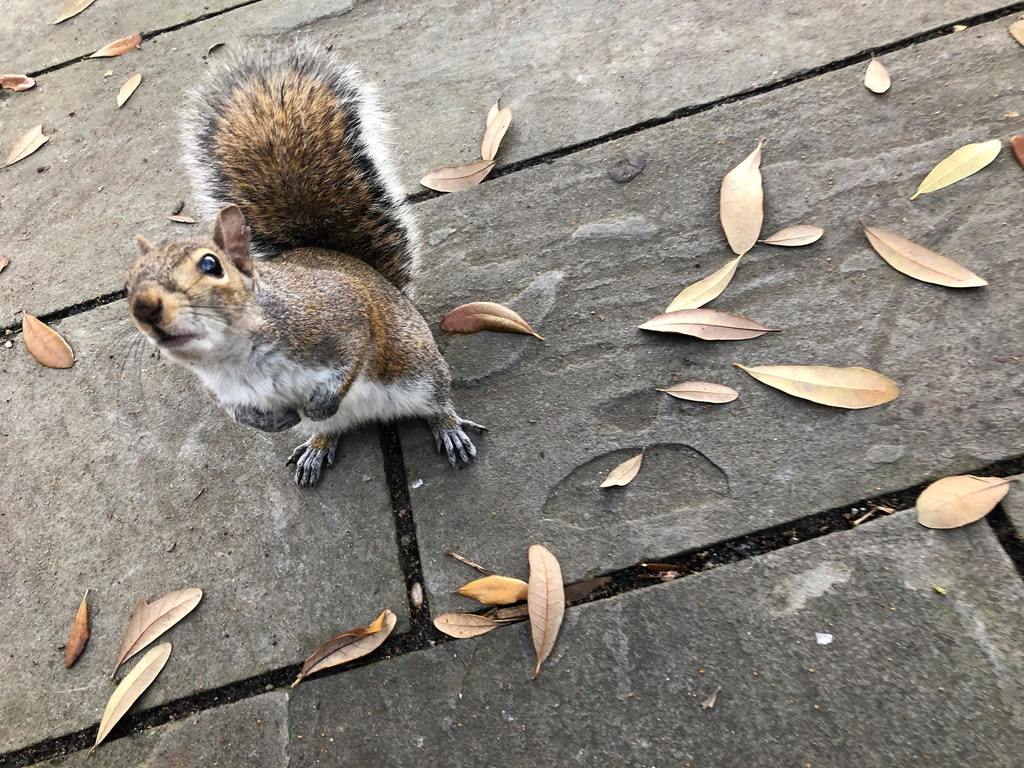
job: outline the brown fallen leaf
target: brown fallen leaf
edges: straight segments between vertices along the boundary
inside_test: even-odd
[[[714,690],[712,690],[702,702],[702,709],[707,710],[713,708],[716,704],[718,695],[722,688],[721,686],[717,686]]]
[[[668,313],[683,309],[695,309],[703,306],[719,296],[731,281],[742,257],[737,256],[710,275],[686,287],[677,295],[666,309],[664,313]]]
[[[457,589],[458,594],[475,600],[483,605],[508,605],[527,599],[528,583],[520,579],[498,575],[489,575],[470,582]]]
[[[544,340],[518,313],[500,304],[489,302],[472,302],[460,306],[447,313],[442,319],[440,325],[443,330],[450,333],[470,334],[485,331],[489,331],[530,335],[542,341]]]
[[[139,48],[142,42],[141,34],[137,32],[125,37],[114,41],[104,46],[89,56],[93,58],[115,57],[120,56],[134,49]]]
[[[340,633],[329,638],[316,647],[304,662],[296,680],[291,684],[293,688],[310,675],[323,670],[346,663],[369,654],[380,646],[392,632],[397,622],[396,614],[385,608],[378,617],[369,625]]]
[[[862,224],[865,234],[874,250],[891,266],[898,271],[920,281],[951,288],[969,288],[986,286],[988,282],[955,262],[925,247],[889,231],[871,227]]]
[[[812,225],[795,225],[783,229],[760,241],[763,244],[787,247],[796,247],[811,244],[820,239],[825,232],[822,228]]]
[[[96,0],[66,0],[59,9],[58,14],[53,24],[58,24],[79,14],[91,5]]]
[[[720,196],[720,220],[730,247],[736,255],[741,256],[751,249],[757,242],[763,221],[763,198],[762,179],[760,171],[761,153],[764,139],[760,139],[755,149],[738,165],[726,174],[722,182]]]
[[[10,264],[10,257],[0,257],[0,273]]]
[[[172,648],[171,644],[165,642],[149,650],[125,677],[110,697],[101,718],[95,743],[90,752],[94,751],[131,707],[153,682],[164,667],[170,655]]]
[[[1024,17],[1014,22],[1008,29],[1009,34],[1020,44],[1024,47]]]
[[[1005,497],[1014,478],[980,477],[969,475],[958,475],[941,479],[930,484],[919,496],[916,503],[918,522],[925,527],[940,529],[956,528],[976,521],[984,517]]]
[[[659,390],[679,399],[700,402],[721,404],[730,402],[738,398],[738,392],[730,387],[712,382],[694,381],[685,381]]]
[[[891,79],[889,73],[884,65],[877,58],[872,58],[865,72],[864,81],[865,87],[876,94],[882,94],[888,91],[891,85]]]
[[[549,655],[555,643],[564,614],[565,604],[563,583],[560,565],[552,553],[543,546],[534,544],[530,547],[528,552],[530,566],[528,606],[532,637],[537,657],[534,673],[535,679],[539,674],[542,663]]]
[[[483,161],[494,161],[501,143],[511,123],[512,113],[510,107],[503,107],[492,119],[488,114],[488,123],[481,144],[481,157]]]
[[[4,74],[0,76],[0,88],[17,92],[24,91],[34,87],[35,83],[35,79],[23,74]]]
[[[88,588],[76,612],[65,648],[64,664],[66,669],[72,667],[83,651],[90,636],[89,621]]]
[[[484,634],[500,626],[499,622],[482,615],[461,613],[445,613],[436,617],[433,622],[435,627],[444,634],[461,639],[470,638]]]
[[[960,147],[936,165],[927,175],[911,198],[912,201],[921,195],[936,191],[962,180],[989,165],[998,155],[1001,150],[1001,142],[998,138],[983,142],[973,143]]]
[[[735,366],[765,384],[791,395],[825,405],[850,409],[868,408],[889,402],[899,396],[900,391],[898,385],[887,377],[874,371],[859,367],[842,368],[814,365],[792,365],[747,367],[736,363]]]
[[[779,332],[779,329],[770,329],[755,321],[738,315],[703,308],[701,309],[684,309],[658,315],[638,327],[643,330],[666,333],[675,333],[712,341],[753,339],[767,333]]]
[[[22,335],[25,346],[35,359],[42,365],[49,368],[62,369],[70,368],[74,365],[75,359],[73,351],[61,335],[32,315],[24,313],[22,323]]]
[[[141,650],[180,621],[198,605],[203,595],[202,590],[197,588],[187,588],[167,593],[148,604],[142,597],[138,599],[135,604],[119,650],[112,677],[123,662]]]
[[[23,134],[13,146],[9,153],[5,162],[5,167],[18,162],[31,155],[48,141],[49,137],[44,135],[42,129],[42,125],[37,125]]]
[[[117,107],[119,108],[123,106],[139,86],[142,80],[142,75],[138,73],[127,80],[120,88],[116,98]]]
[[[196,220],[192,217],[186,215],[176,214],[172,214],[167,217],[170,221],[179,223],[190,224],[195,224]]]
[[[1014,157],[1023,168],[1024,166],[1024,136],[1020,135],[1015,135],[1010,138],[1011,147]]]
[[[432,171],[421,178],[419,183],[423,186],[436,191],[445,192],[454,192],[463,191],[474,187],[483,181],[493,168],[495,164],[494,160],[481,160],[459,166],[447,166]]]
[[[640,470],[643,458],[643,451],[641,453],[623,462],[611,470],[604,481],[601,483],[600,488],[618,487],[624,487],[633,481]]]

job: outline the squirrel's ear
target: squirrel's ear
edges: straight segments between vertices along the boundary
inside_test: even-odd
[[[140,235],[136,235],[135,240],[139,251],[141,255],[147,255],[153,248],[153,246],[147,239]]]
[[[216,245],[229,256],[234,264],[240,271],[248,276],[253,274],[252,260],[250,252],[250,231],[245,222],[244,216],[237,205],[229,205],[222,209],[217,216],[213,238]]]

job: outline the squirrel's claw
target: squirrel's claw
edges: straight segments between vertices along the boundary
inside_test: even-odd
[[[463,424],[475,427],[480,426],[460,419],[455,426],[445,426],[441,421],[433,421],[431,425],[435,441],[439,451],[445,453],[452,467],[457,467],[461,464],[468,464],[475,458],[477,451],[471,440],[462,429]]]
[[[320,483],[324,466],[333,466],[335,460],[338,443],[338,437],[334,435],[314,435],[294,450],[288,460],[286,466],[295,465],[294,481],[301,487],[310,487]]]

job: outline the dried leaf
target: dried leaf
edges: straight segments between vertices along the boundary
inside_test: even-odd
[[[304,679],[310,675],[323,670],[346,663],[369,654],[380,646],[392,632],[397,622],[397,616],[386,608],[370,625],[339,633],[320,644],[305,661],[292,687],[296,686]]]
[[[65,646],[65,656],[64,660],[65,668],[70,668],[77,660],[83,651],[90,636],[89,623],[88,589],[82,599],[73,621],[69,636]]]
[[[148,651],[117,687],[109,699],[101,718],[95,743],[91,751],[96,749],[135,702],[150,686],[164,667],[170,655],[172,648],[171,643],[162,643]]]
[[[604,481],[601,483],[600,488],[621,487],[628,485],[637,475],[641,467],[643,456],[643,451],[641,453],[620,464],[611,470]]]
[[[58,24],[79,14],[91,5],[96,0],[66,0],[58,11],[58,15],[52,24]]]
[[[128,36],[109,43],[89,56],[92,58],[116,57],[124,54],[133,49],[139,48],[142,42],[141,34],[137,32]]]
[[[433,622],[435,627],[444,634],[461,639],[470,638],[484,634],[500,626],[499,622],[482,615],[461,613],[445,613],[436,617]]]
[[[889,73],[885,67],[878,59],[872,58],[865,73],[864,80],[864,85],[872,92],[878,94],[882,94],[889,90],[891,83],[891,79]]]
[[[42,365],[49,368],[64,369],[72,367],[75,361],[74,352],[60,334],[30,314],[24,313],[22,323],[22,333],[24,344],[32,356]]]
[[[988,282],[955,262],[925,247],[889,231],[862,225],[872,247],[888,264],[898,271],[918,280],[937,285],[954,288],[966,288],[986,286]]]
[[[168,220],[179,223],[190,224],[195,224],[196,220],[190,216],[178,214],[173,214],[168,216]]]
[[[461,166],[447,166],[432,171],[422,177],[419,183],[423,186],[436,191],[445,192],[454,192],[463,191],[474,187],[484,180],[496,163],[492,160],[481,160]]]
[[[37,125],[22,135],[14,145],[9,153],[5,162],[5,167],[13,164],[31,155],[48,141],[50,138],[44,135],[42,129],[42,125]]]
[[[475,600],[484,605],[508,605],[527,599],[528,585],[525,581],[515,578],[497,575],[489,575],[470,582],[457,589],[458,594]]]
[[[756,338],[766,333],[779,332],[778,329],[770,329],[748,318],[728,313],[706,309],[684,309],[658,315],[638,327],[644,330],[693,336],[705,340],[739,340]]]
[[[898,385],[886,376],[865,368],[855,367],[840,368],[814,365],[746,366],[735,364],[739,368],[763,383],[791,395],[824,405],[850,409],[860,409],[880,405],[895,399],[900,393]]]
[[[564,614],[565,604],[564,591],[560,566],[553,554],[542,545],[532,545],[529,549],[530,574],[529,581],[528,607],[532,637],[537,656],[534,677],[539,675],[541,665],[553,649]]]
[[[35,79],[23,74],[5,74],[0,76],[0,88],[18,92],[27,90],[35,86]]]
[[[707,697],[703,700],[701,705],[704,710],[712,709],[715,705],[717,701],[717,696],[722,689],[721,685],[717,687],[709,693]]]
[[[10,264],[10,257],[0,257],[0,273]]]
[[[460,306],[447,313],[442,319],[440,325],[443,330],[450,333],[470,334],[485,331],[489,331],[530,335],[543,341],[543,337],[536,333],[520,315],[507,307],[493,302],[472,302]]]
[[[763,197],[762,180],[760,171],[761,151],[765,139],[760,139],[755,150],[725,176],[722,182],[720,197],[720,220],[729,244],[734,253],[741,256],[751,249],[756,243],[759,236],[763,220]]]
[[[764,244],[787,247],[796,247],[811,244],[820,239],[825,232],[822,228],[812,225],[795,225],[783,229],[760,241]]]
[[[911,199],[942,189],[975,173],[990,164],[1000,152],[1001,144],[1000,139],[993,139],[988,141],[969,144],[959,148],[935,166],[924,179]]]
[[[1020,44],[1024,46],[1024,18],[1020,18],[1011,25],[1008,29],[1009,34]]]
[[[956,528],[977,521],[986,515],[1005,497],[1014,478],[980,477],[969,475],[958,475],[940,479],[929,485],[918,497],[916,504],[919,524],[930,528],[943,529]]]
[[[1022,167],[1024,167],[1024,136],[1020,135],[1015,135],[1010,140],[1011,148],[1015,158]]]
[[[498,114],[500,107],[499,108],[500,97],[489,110],[486,116],[485,123],[485,129],[489,128],[494,119]]]
[[[588,598],[600,590],[602,590],[612,582],[612,577],[608,576],[598,576],[572,583],[564,587],[564,598],[566,602],[571,604]]]
[[[703,306],[719,296],[731,281],[742,257],[738,256],[710,275],[684,288],[674,299],[664,312],[668,313],[683,309],[695,309]]]
[[[730,387],[716,383],[699,381],[685,381],[657,391],[664,392],[679,399],[691,401],[722,404],[730,402],[738,398],[738,392]]]
[[[139,72],[127,80],[120,88],[116,99],[118,109],[131,97],[142,81],[142,75]]]
[[[123,662],[144,648],[176,624],[196,607],[202,599],[203,593],[199,588],[187,588],[168,593],[158,598],[151,603],[147,603],[143,598],[139,598],[134,606],[117,658],[112,676]]]
[[[481,144],[481,157],[483,161],[494,161],[502,140],[509,127],[513,115],[509,106],[500,109],[493,119],[488,119],[487,126]]]

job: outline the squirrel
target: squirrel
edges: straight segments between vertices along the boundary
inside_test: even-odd
[[[427,324],[410,299],[417,264],[418,232],[382,140],[387,128],[373,88],[360,80],[358,73],[308,41],[246,51],[216,69],[191,95],[182,130],[185,157],[201,213],[216,217],[211,236],[152,244],[140,235],[136,239],[139,254],[127,281],[128,308],[137,327],[167,357],[195,373],[237,423],[273,433],[294,427],[308,437],[289,456],[297,485],[307,487],[319,483],[324,467],[334,463],[340,434],[358,424],[412,417],[426,417],[438,447],[454,468],[473,460],[477,451],[464,428],[486,429],[458,416],[452,401],[450,373]]]

